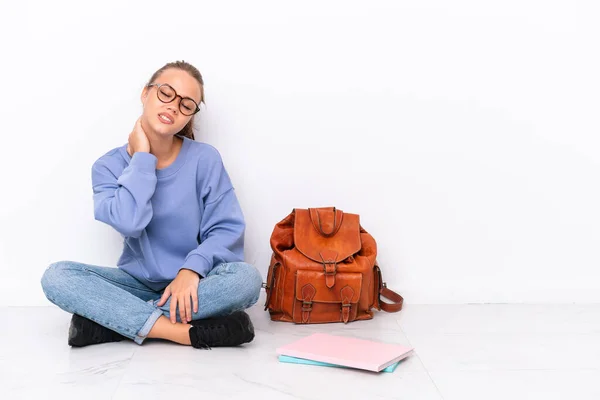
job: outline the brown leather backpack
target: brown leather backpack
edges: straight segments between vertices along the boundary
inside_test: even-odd
[[[265,286],[267,294],[265,309],[269,311],[272,320],[305,324],[312,323],[346,322],[373,318],[372,308],[389,312],[396,312],[402,309],[403,298],[386,287],[382,280],[381,271],[376,261],[377,249],[375,239],[360,226],[359,215],[346,213],[333,207],[322,208],[296,209],[274,227],[270,242],[273,252]],[[383,302],[379,296],[392,300],[392,304]]]

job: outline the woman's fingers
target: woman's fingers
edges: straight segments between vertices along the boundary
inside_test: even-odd
[[[141,129],[143,132],[143,129],[141,123],[141,117],[142,119],[141,115],[136,121],[136,128]]]
[[[142,117],[137,119],[137,120],[132,131],[129,136],[129,149],[132,156],[136,152],[150,152],[150,148],[149,141],[145,132],[142,126]]]
[[[191,297],[189,294],[184,297],[185,301],[186,317],[188,318],[184,321],[186,322],[190,322],[192,320],[191,303]]]
[[[171,298],[170,307],[170,319],[172,323],[176,323],[176,319],[177,305],[178,299],[176,296],[172,296]]]
[[[178,298],[179,308],[179,312],[180,320],[182,323],[186,323],[187,321],[186,309],[185,300],[185,295],[180,295],[179,300]]]
[[[192,293],[193,309],[194,313],[197,313],[198,311],[198,292],[197,290],[193,292]]]
[[[164,305],[168,299],[171,294],[171,291],[170,286],[167,286],[157,305],[158,306],[160,307]]]
[[[177,314],[182,323],[187,323],[193,320],[193,315],[198,312],[198,285],[197,281],[193,284],[190,282],[186,283],[181,281],[182,279],[176,278],[173,282],[166,287],[160,299],[156,305],[160,307],[164,306],[170,298],[169,310],[170,314],[170,320],[173,324],[177,322]]]

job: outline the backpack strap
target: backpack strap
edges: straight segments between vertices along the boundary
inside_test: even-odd
[[[264,308],[265,312],[269,307],[271,297],[274,291],[273,289],[276,270],[280,265],[280,264],[281,263],[277,262],[269,268],[272,268],[271,274],[269,282],[264,283],[262,284],[262,288],[264,288],[267,294]]]
[[[381,310],[388,312],[397,312],[401,310],[403,305],[403,297],[399,294],[386,287],[388,285],[384,282],[383,282],[381,270],[376,263],[375,267],[379,277],[379,303]],[[381,297],[382,296],[392,301],[394,303],[387,303],[382,300]]]

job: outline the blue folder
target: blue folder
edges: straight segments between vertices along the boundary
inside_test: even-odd
[[[280,362],[301,364],[332,367],[345,368],[351,368],[349,367],[327,363],[306,359],[299,358],[282,355],[278,355]],[[401,361],[399,361],[387,367],[379,372],[393,372]]]

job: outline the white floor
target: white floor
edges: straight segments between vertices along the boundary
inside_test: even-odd
[[[504,400],[523,399],[600,399],[600,305],[568,305],[408,305],[398,314],[378,313],[373,320],[342,324],[298,326],[271,321],[259,305],[250,310],[257,332],[256,340],[245,347],[204,351],[162,342],[148,342],[141,347],[126,341],[72,350],[66,343],[70,315],[54,307],[0,307],[0,399],[145,399],[165,398],[198,399],[450,399]],[[401,363],[395,372],[378,374],[360,371],[278,363],[275,353],[276,347],[316,331],[322,331],[414,346],[416,351],[413,356]]]

